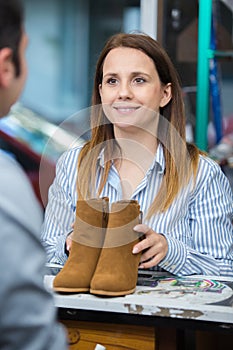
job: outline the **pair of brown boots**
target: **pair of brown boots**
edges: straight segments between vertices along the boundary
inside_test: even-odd
[[[77,201],[76,216],[72,238],[73,241],[69,256],[64,266],[54,279],[53,286],[55,291],[62,292],[89,292],[93,294],[111,296],[120,296],[129,294],[134,292],[136,287],[139,261],[141,254],[132,254],[133,247],[140,239],[140,234],[134,231],[133,227],[140,222],[140,207],[137,201],[132,200],[116,202],[112,204],[110,213],[108,198],[104,197],[99,199],[81,200]]]

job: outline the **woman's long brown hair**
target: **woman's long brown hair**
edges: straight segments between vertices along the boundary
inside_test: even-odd
[[[182,91],[177,73],[169,57],[166,52],[157,41],[144,34],[130,34],[120,33],[111,37],[105,45],[99,57],[96,68],[92,98],[91,127],[92,132],[90,141],[87,142],[80,153],[78,161],[78,173],[77,186],[79,198],[87,198],[96,195],[100,195],[106,182],[111,164],[113,153],[118,146],[114,136],[113,125],[109,122],[104,113],[101,106],[101,98],[99,92],[99,85],[102,84],[104,61],[107,55],[112,49],[120,47],[134,48],[140,50],[152,59],[159,76],[161,83],[165,85],[171,82],[171,89],[172,97],[169,103],[164,107],[160,109],[160,121],[158,127],[157,139],[161,144],[163,148],[166,168],[161,186],[149,210],[149,216],[158,211],[162,212],[168,209],[178,194],[196,174],[200,152],[195,145],[186,143],[185,128],[186,123]],[[106,160],[97,194],[95,193],[97,164],[99,154],[103,150]]]

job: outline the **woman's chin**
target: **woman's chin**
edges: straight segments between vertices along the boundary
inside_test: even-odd
[[[121,121],[115,121],[114,123],[114,127],[116,128],[123,129],[127,129],[134,128],[137,126],[135,125],[134,124]]]

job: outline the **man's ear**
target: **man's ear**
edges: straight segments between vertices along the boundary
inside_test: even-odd
[[[12,49],[8,48],[4,48],[0,50],[0,86],[4,88],[8,87],[11,81],[15,74],[15,71],[14,66],[12,60]]]
[[[162,87],[163,91],[163,97],[161,99],[160,103],[160,107],[163,107],[167,105],[171,99],[172,98],[171,87],[171,83],[170,83],[166,84],[166,85]]]

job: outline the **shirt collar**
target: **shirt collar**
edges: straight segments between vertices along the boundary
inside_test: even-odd
[[[99,165],[103,168],[104,168],[104,147],[99,154],[99,155],[97,159],[99,161]]]
[[[165,160],[163,148],[161,144],[162,143],[159,143],[157,148],[155,156],[151,166],[150,169],[154,168],[155,164],[158,164],[159,168],[160,168],[159,173],[164,173],[165,169]]]

